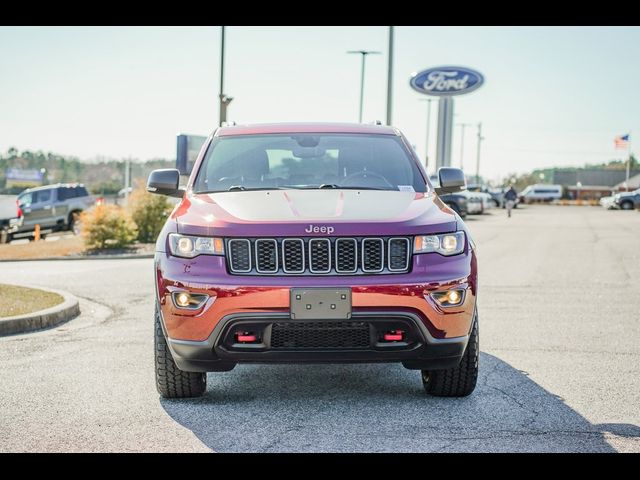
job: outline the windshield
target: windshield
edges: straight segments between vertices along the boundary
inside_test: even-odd
[[[426,192],[427,186],[416,164],[398,136],[389,135],[340,134],[271,134],[267,135],[244,135],[215,138],[209,148],[195,179],[194,188],[196,193],[238,190],[291,188],[351,188]]]

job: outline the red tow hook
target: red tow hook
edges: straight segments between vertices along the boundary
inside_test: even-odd
[[[257,340],[257,336],[251,332],[236,332],[235,337],[236,335],[236,341],[240,343],[255,343]]]
[[[402,330],[393,330],[385,333],[383,337],[384,341],[394,342],[395,341],[402,341],[404,338],[404,333],[406,333]]]

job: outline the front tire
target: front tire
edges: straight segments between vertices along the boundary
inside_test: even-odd
[[[431,395],[445,397],[464,397],[470,395],[474,390],[476,386],[478,374],[479,346],[478,318],[476,313],[473,326],[465,352],[459,365],[453,368],[442,370],[422,370],[422,375],[423,385],[426,392]]]
[[[200,372],[186,372],[179,369],[173,359],[162,329],[160,315],[156,306],[155,319],[155,339],[154,343],[155,363],[155,374],[157,391],[163,398],[184,398],[195,397],[203,395],[206,390],[206,373]]]
[[[634,205],[633,206],[633,202],[630,202],[626,201],[622,203],[621,204],[621,209],[624,210],[632,210]]]

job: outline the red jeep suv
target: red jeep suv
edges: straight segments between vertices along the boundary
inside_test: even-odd
[[[400,362],[407,368],[420,370],[427,393],[443,396],[468,396],[475,388],[478,370],[477,268],[475,246],[462,219],[439,198],[438,193],[452,193],[465,188],[461,169],[440,168],[438,190],[434,189],[410,144],[397,129],[386,126],[354,124],[307,124],[303,123],[221,127],[205,142],[185,188],[180,188],[178,170],[169,169],[152,171],[147,184],[148,191],[181,198],[157,240],[155,260],[155,365],[158,392],[165,397],[192,397],[206,392],[206,372],[229,371],[238,363],[311,363]]]

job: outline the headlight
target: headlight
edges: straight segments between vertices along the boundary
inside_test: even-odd
[[[173,233],[169,235],[169,245],[171,254],[175,256],[187,258],[192,258],[199,255],[224,255],[224,243],[222,238],[216,237],[199,237],[189,236]]]
[[[445,256],[449,256],[459,254],[464,250],[465,244],[465,236],[464,232],[460,231],[458,232],[438,235],[416,236],[414,242],[414,253],[429,253],[434,252]]]

